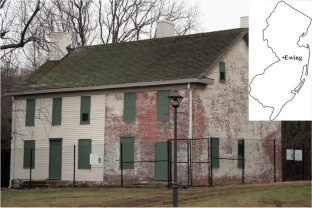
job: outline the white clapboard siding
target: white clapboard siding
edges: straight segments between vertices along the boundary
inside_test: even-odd
[[[34,127],[25,127],[26,105],[26,100],[15,100],[15,108],[17,109],[15,113],[15,152],[14,175],[14,179],[29,179],[29,169],[23,169],[24,149],[24,140],[35,140],[35,169],[32,170],[32,179],[45,179],[49,178],[49,138],[62,138],[62,171],[61,180],[73,180],[73,153],[74,145],[76,145],[76,181],[103,181],[103,165],[92,165],[91,170],[78,170],[78,139],[92,139],[92,144],[91,153],[104,154],[104,138],[105,106],[105,95],[91,95],[90,125],[80,125],[80,96],[72,97],[62,97],[62,124],[59,126],[51,126],[52,106],[53,98],[46,98],[36,99],[35,123]]]
[[[102,154],[104,155],[104,136],[105,106],[105,95],[91,95],[90,124],[84,125],[80,125],[80,101],[81,97],[64,97],[63,100],[64,126],[63,124],[63,154],[62,173],[62,177],[65,180],[73,180],[73,153],[74,143],[76,146],[76,181],[103,181],[103,165],[92,165],[90,170],[84,170],[78,169],[78,139],[91,139],[91,153]]]
[[[29,175],[30,173],[29,169],[23,169],[24,151],[24,140],[35,140],[35,169],[32,170],[32,179],[48,179],[49,144],[49,138],[60,138],[62,135],[62,126],[51,126],[52,104],[52,98],[44,98],[42,99],[36,99],[35,114],[35,126],[30,127],[25,125],[26,107],[26,100],[16,100],[15,103],[16,108],[15,125],[16,135],[15,144],[16,150],[15,148],[14,178],[21,179],[29,179]]]

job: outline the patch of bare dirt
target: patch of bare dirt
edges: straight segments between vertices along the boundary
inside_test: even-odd
[[[260,198],[262,199],[258,201],[261,202],[265,204],[267,204],[271,206],[273,203],[275,206],[276,207],[282,207],[285,203],[279,200],[280,199],[275,199],[271,200],[264,198]]]
[[[295,186],[306,185],[312,185],[312,181],[288,181],[284,182],[278,182],[262,183],[257,183],[247,184],[243,185],[245,184],[235,185],[229,185],[226,187],[238,187],[242,186],[246,187],[250,186],[248,187],[257,187],[271,185],[275,186],[282,185],[291,185]]]

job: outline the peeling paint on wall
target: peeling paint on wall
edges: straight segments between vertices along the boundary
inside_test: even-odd
[[[237,158],[238,139],[246,139],[245,152],[246,156],[245,175],[247,181],[267,180],[272,181],[272,173],[273,165],[272,161],[273,145],[268,144],[272,139],[276,139],[276,160],[281,160],[280,142],[281,138],[281,122],[274,122],[248,121],[248,48],[243,40],[240,40],[220,62],[225,62],[226,70],[226,83],[219,83],[219,69],[217,65],[206,77],[214,79],[214,86],[207,86],[204,90],[193,89],[192,99],[193,111],[192,115],[193,123],[193,138],[202,138],[215,137],[220,139],[220,157]],[[135,136],[135,161],[154,160],[153,142],[158,141],[165,141],[173,138],[173,114],[170,114],[170,121],[157,121],[157,91],[136,92],[136,110],[135,122],[127,123],[123,122],[123,114],[111,116],[109,111],[123,111],[123,94],[118,94],[107,95],[106,102],[106,113],[105,146],[113,142],[118,149],[119,136]],[[231,181],[241,181],[241,170],[237,166],[237,161],[220,160],[220,167],[213,170],[214,179],[224,182]],[[179,91],[184,98],[177,112],[184,112],[178,115],[178,139],[188,138],[189,132],[189,89],[180,89]],[[134,165],[134,170],[126,170],[124,174],[130,180],[153,180],[153,163],[144,164],[140,163]],[[104,182],[108,184],[111,181],[120,182],[119,160],[110,161],[109,151],[105,151],[105,157],[106,165],[104,169]],[[208,161],[208,145],[204,140],[192,143],[192,161]],[[208,164],[204,165],[194,165],[192,171],[193,183],[208,184]],[[186,164],[179,164],[178,180],[185,184],[187,180],[188,169]],[[179,161],[187,161],[186,145],[181,141],[178,146]],[[281,180],[281,162],[276,163],[277,180]],[[253,157],[248,157],[248,154],[253,154]],[[174,111],[170,105],[170,112]],[[110,172],[105,170],[115,170]]]

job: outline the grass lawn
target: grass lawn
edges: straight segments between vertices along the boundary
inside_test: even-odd
[[[119,207],[136,207],[155,206],[160,207],[164,206],[168,207],[172,206],[172,189],[162,188],[67,188],[59,188],[55,189],[35,189],[29,190],[5,189],[1,189],[1,207],[19,207],[23,206],[34,207],[44,207],[48,206],[59,207],[76,207],[80,206],[87,207],[91,206],[102,207],[106,206]],[[187,189],[179,189],[179,206],[194,207],[237,207],[241,206],[248,207],[263,207],[267,206],[272,207],[279,206],[294,207],[298,206],[302,207],[307,206],[311,206],[311,181],[299,181],[297,182],[283,182],[264,184],[248,185],[205,187],[190,187]]]

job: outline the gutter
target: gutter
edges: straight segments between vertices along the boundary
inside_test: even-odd
[[[97,86],[80,87],[62,88],[52,89],[34,90],[18,91],[14,92],[10,92],[3,94],[6,96],[14,95],[12,96],[20,95],[43,94],[47,93],[72,92],[98,90],[104,90],[122,88],[128,88],[143,87],[165,85],[182,84],[195,83],[208,85],[212,85],[214,84],[214,80],[209,78],[189,78],[187,79],[168,80],[162,81],[140,82],[136,83],[116,84],[103,85]]]

